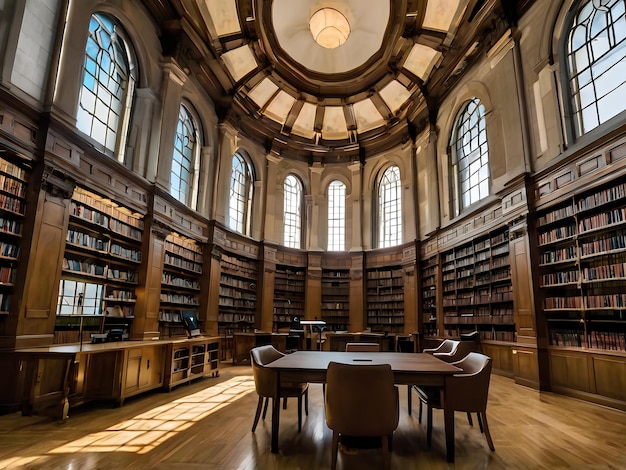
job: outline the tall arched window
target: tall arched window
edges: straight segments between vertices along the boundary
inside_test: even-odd
[[[197,199],[199,164],[199,137],[197,127],[188,109],[184,105],[180,105],[179,116],[176,130],[170,180],[170,194],[179,201],[195,209]]]
[[[77,128],[101,144],[113,153],[121,163],[124,159],[127,133],[136,79],[136,71],[134,66],[133,53],[122,29],[113,18],[97,12],[91,18],[84,62],[83,83],[80,94],[77,116]]]
[[[398,166],[389,166],[383,173],[379,181],[378,194],[378,222],[379,227],[378,242],[379,248],[394,246],[402,243],[402,216],[401,183],[400,172]]]
[[[566,47],[566,51],[569,86],[572,98],[572,113],[574,120],[574,126],[577,136],[583,135],[623,111],[626,98],[626,2],[622,0],[588,0],[580,3],[573,20]]]
[[[331,182],[328,188],[328,234],[327,251],[341,251],[345,250],[345,210],[346,188],[345,184],[340,181],[336,180]]]
[[[484,107],[478,98],[474,98],[468,102],[458,116],[451,138],[451,160],[452,170],[450,174],[453,179],[452,183],[455,190],[453,195],[454,211],[457,216],[465,208],[489,195],[490,176],[489,169],[489,157]]]
[[[228,217],[228,226],[233,230],[246,235],[250,235],[250,218],[252,201],[253,183],[252,173],[248,164],[241,154],[235,153],[232,160]]]
[[[292,174],[285,177],[284,188],[284,246],[294,248],[301,248],[302,228],[302,214],[303,198],[302,184],[298,178]]]

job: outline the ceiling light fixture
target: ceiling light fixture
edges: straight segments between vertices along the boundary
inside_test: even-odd
[[[335,9],[326,7],[316,11],[311,17],[309,22],[310,30],[315,41],[321,46],[328,49],[333,49],[339,47],[345,43],[351,31],[349,22],[343,14]]]

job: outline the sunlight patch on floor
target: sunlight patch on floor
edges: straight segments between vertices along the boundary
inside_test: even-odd
[[[103,431],[93,433],[51,450],[47,454],[90,452],[128,452],[144,454],[155,448],[177,434],[190,428],[193,424],[202,420],[211,414],[233,403],[255,390],[254,380],[252,376],[238,376],[195,393],[154,408],[133,418],[117,424]],[[46,461],[46,456],[23,456],[0,461],[0,469],[14,468],[31,464],[36,461]]]

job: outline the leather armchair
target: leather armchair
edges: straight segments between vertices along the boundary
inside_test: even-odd
[[[301,432],[302,420],[302,415],[303,395],[304,397],[304,407],[306,415],[308,415],[308,383],[281,383],[277,391],[277,380],[276,371],[264,366],[285,355],[270,345],[253,348],[250,352],[251,361],[256,390],[259,397],[257,408],[252,429],[254,433],[263,407],[263,420],[265,418],[270,397],[273,400],[283,398],[285,408],[287,397],[298,397],[298,432]],[[265,400],[265,407],[262,406]]]
[[[389,364],[369,365],[356,365],[331,362],[328,367],[326,381],[325,404],[326,421],[329,428],[333,430],[332,449],[332,469],[336,469],[339,435],[359,437],[381,437],[385,468],[389,468],[391,458],[390,451],[392,435],[398,425],[399,415],[398,388],[394,385],[393,373]]]

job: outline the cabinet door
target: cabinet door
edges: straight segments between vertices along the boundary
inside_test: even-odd
[[[139,388],[153,388],[162,385],[163,381],[163,368],[164,346],[155,346],[142,347],[142,357],[141,366],[139,374]]]

